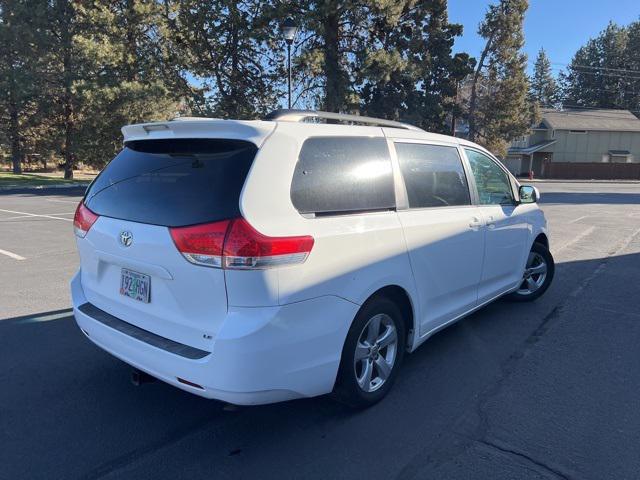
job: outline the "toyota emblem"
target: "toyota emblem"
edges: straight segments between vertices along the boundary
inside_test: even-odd
[[[132,243],[133,239],[132,233],[128,231],[122,231],[119,236],[120,243],[125,247],[129,247]]]

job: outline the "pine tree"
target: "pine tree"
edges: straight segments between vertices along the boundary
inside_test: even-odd
[[[624,65],[626,70],[624,99],[623,103],[625,107],[633,112],[636,116],[640,117],[640,20],[630,24],[627,28],[628,35],[624,59]]]
[[[74,168],[80,159],[85,163],[102,166],[115,154],[121,143],[120,126],[134,122],[166,119],[175,116],[178,101],[177,94],[171,92],[164,82],[160,66],[163,57],[158,53],[158,44],[163,41],[158,36],[155,22],[163,20],[158,4],[149,0],[135,0],[79,2],[68,0],[55,0],[48,4],[46,67],[43,72],[48,86],[46,101],[43,107],[46,111],[51,132],[63,157],[65,178],[72,178]]]
[[[22,173],[22,164],[26,151],[34,139],[29,136],[37,125],[39,116],[38,98],[44,88],[38,70],[41,65],[41,51],[44,42],[41,32],[44,13],[41,5],[19,0],[9,1],[1,0],[0,5],[0,75],[0,133],[7,139],[12,160],[13,173]]]
[[[527,58],[522,49],[524,44],[523,23],[528,6],[528,0],[501,0],[498,4],[489,6],[487,13],[479,29],[479,34],[486,42],[473,76],[469,109],[469,136],[472,141],[478,141],[499,154],[505,154],[508,141],[527,132],[532,120],[534,110],[528,100],[528,79],[525,73]]]
[[[203,2],[198,0],[184,0],[177,2],[166,0],[164,4],[171,40],[177,48],[174,58],[181,68],[197,78],[206,92],[205,105],[206,112],[216,116],[239,118],[253,118],[257,115],[262,115],[273,109],[276,103],[275,68],[270,58],[268,43],[271,38],[273,27],[270,15],[273,10],[271,6],[257,0]]]
[[[629,80],[633,80],[633,74],[625,71],[627,67],[628,30],[611,22],[596,38],[590,40],[576,52],[568,68],[564,78],[565,88],[564,96],[566,105],[603,108],[627,108],[625,101],[625,92],[632,91]]]
[[[545,50],[542,48],[539,52],[535,62],[533,75],[530,81],[530,96],[532,101],[536,102],[539,106],[551,108],[556,106],[560,100],[560,94],[558,85],[552,73],[550,61],[546,54]]]
[[[180,94],[171,79],[167,79],[162,68],[165,58],[162,52],[163,37],[157,34],[164,20],[163,11],[157,2],[150,0],[125,0],[93,2],[93,7],[85,12],[86,21],[92,26],[92,32],[86,32],[80,39],[85,47],[98,62],[95,66],[100,72],[100,77],[91,77],[84,80],[86,87],[81,90],[83,120],[78,128],[76,143],[77,150],[82,152],[82,162],[101,166],[113,157],[121,145],[120,129],[122,125],[147,121],[171,119],[177,115]]]
[[[92,30],[85,5],[71,0],[52,0],[48,5],[46,31],[48,47],[46,58],[47,64],[46,68],[48,89],[45,107],[54,132],[59,133],[61,153],[64,159],[64,179],[72,179],[77,157],[76,141],[82,117],[82,100],[84,92],[91,90],[91,79],[98,75],[99,69],[97,58],[93,57],[92,44],[86,41],[85,35],[89,35]]]
[[[462,33],[462,26],[448,23],[446,0],[428,1],[389,2],[395,7],[378,11],[370,33],[371,38],[362,63],[361,75],[363,84],[361,91],[363,113],[373,115],[407,120],[431,131],[446,132],[450,131],[449,118],[457,113],[455,99],[458,83],[472,71],[472,62],[466,54],[451,54],[455,37]]]
[[[334,112],[357,112],[360,101],[356,87],[358,72],[358,64],[367,46],[368,34],[373,18],[372,11],[377,8],[384,9],[385,1],[361,0],[302,0],[291,12],[300,26],[299,39],[300,50],[295,65],[299,77],[302,81],[302,90],[311,94],[314,100],[311,106]]]

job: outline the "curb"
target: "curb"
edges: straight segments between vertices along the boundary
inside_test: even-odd
[[[594,183],[609,184],[640,184],[640,180],[634,180],[624,179],[616,180],[594,179],[536,179],[530,180],[525,177],[517,177],[518,181],[523,184],[526,183],[589,183],[596,184]]]
[[[19,190],[37,190],[58,189],[85,188],[89,186],[90,182],[79,182],[77,183],[72,183],[52,185],[20,185],[0,186],[0,192],[7,192]]]

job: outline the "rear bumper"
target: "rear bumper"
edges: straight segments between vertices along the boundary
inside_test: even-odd
[[[127,363],[157,378],[186,391],[205,397],[242,405],[262,404],[325,394],[333,389],[339,365],[341,352],[350,324],[360,306],[338,297],[326,296],[283,306],[247,308],[230,308],[227,316],[215,339],[212,353],[198,359],[190,359],[133,337],[98,320],[80,310],[81,306],[87,303],[80,281],[79,271],[70,282],[76,322],[88,338],[101,348]],[[182,383],[177,378],[199,385],[202,389]]]

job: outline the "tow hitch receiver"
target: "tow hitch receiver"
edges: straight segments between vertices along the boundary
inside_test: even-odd
[[[131,380],[132,384],[136,386],[140,386],[147,383],[152,383],[158,380],[156,378],[144,372],[134,368],[131,372]]]

